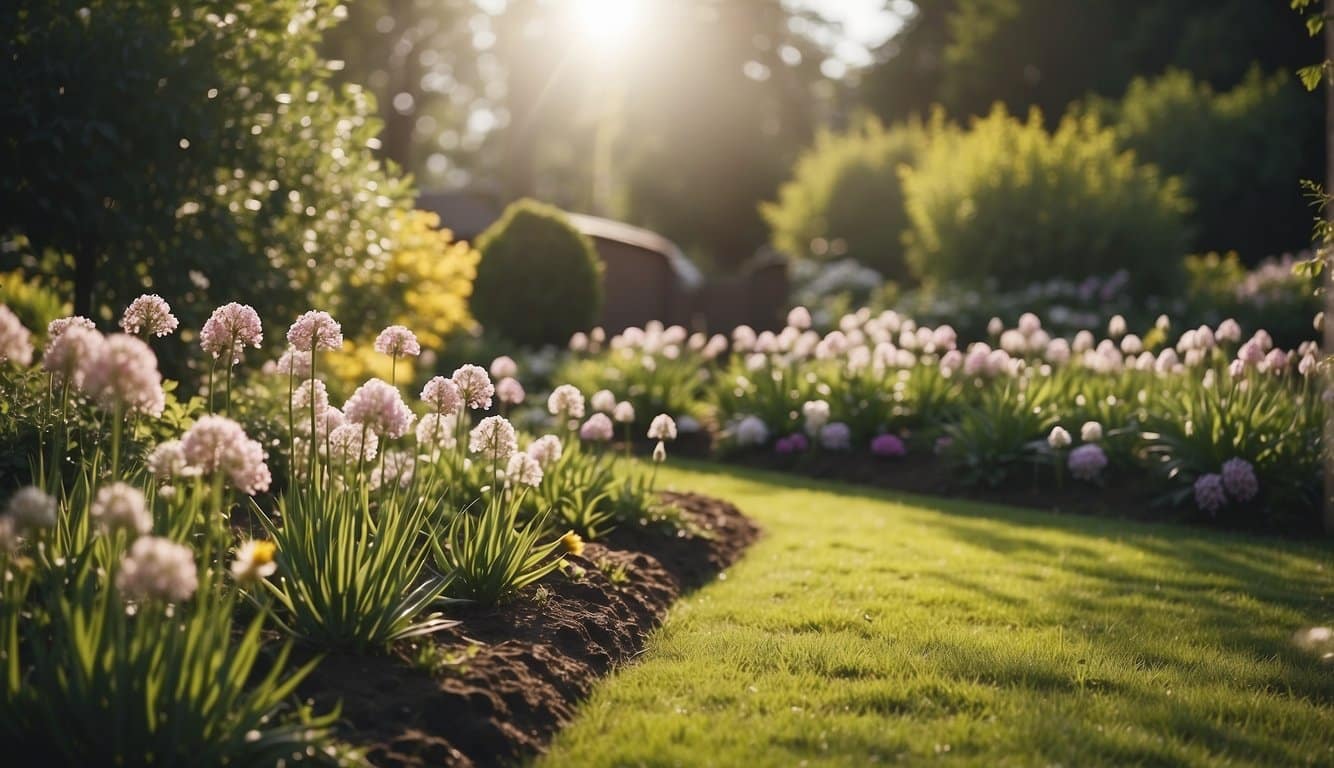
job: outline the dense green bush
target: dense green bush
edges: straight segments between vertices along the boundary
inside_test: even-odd
[[[472,315],[487,329],[522,345],[564,344],[574,332],[591,327],[599,319],[602,302],[602,265],[590,240],[571,225],[560,210],[528,199],[511,204],[502,217],[476,240],[481,255],[471,302]]]
[[[910,276],[904,257],[902,237],[908,225],[899,173],[900,165],[912,165],[921,149],[926,136],[921,124],[911,123],[887,128],[871,117],[847,133],[822,132],[794,166],[793,177],[780,188],[777,202],[764,204],[761,210],[770,227],[773,246],[792,256],[826,259],[847,257],[877,270],[890,279],[901,280]]]
[[[1040,114],[1034,111],[1022,122],[1000,107],[964,129],[936,120],[930,127],[930,140],[915,167],[904,170],[903,183],[910,224],[908,257],[916,275],[927,280],[956,280],[975,285],[993,277],[1003,289],[1053,277],[1079,278],[1127,269],[1136,286],[1161,287],[1174,281],[1190,237],[1185,218],[1190,208],[1177,180],[1164,178],[1154,167],[1138,163],[1133,154],[1118,148],[1115,134],[1090,117],[1063,119],[1054,132],[1045,131]]]
[[[1291,77],[1281,71],[1270,78],[1253,69],[1244,81],[1228,92],[1218,92],[1185,72],[1171,71],[1153,80],[1136,78],[1121,101],[1093,101],[1087,108],[1114,129],[1119,145],[1169,174],[1181,176],[1185,191],[1197,206],[1193,214],[1195,250],[1238,250],[1249,264],[1280,250],[1305,246],[1310,214],[1296,180],[1320,175],[1319,159],[1312,163],[1311,138],[1320,123],[1319,102],[1308,97]]]

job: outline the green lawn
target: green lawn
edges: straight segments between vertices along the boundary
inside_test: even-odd
[[[893,495],[761,473],[693,466],[664,473],[667,485],[726,497],[766,527],[766,537],[723,578],[680,602],[638,663],[603,681],[537,766],[776,766],[946,762],[976,765],[1334,765],[1334,667],[1299,651],[1290,642],[1294,630],[1334,620],[1334,545],[1260,540],[1179,527],[1146,525]]]

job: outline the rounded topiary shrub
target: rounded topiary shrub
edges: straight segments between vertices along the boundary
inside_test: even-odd
[[[1053,133],[1046,130],[1036,110],[1023,122],[998,107],[966,129],[936,121],[930,128],[930,139],[914,167],[903,170],[904,193],[911,228],[908,234],[908,261],[921,279],[981,284],[990,280],[1003,289],[1057,277],[1076,279],[1128,270],[1134,285],[1160,291],[1178,281],[1190,234],[1186,219],[1191,207],[1176,178],[1165,178],[1154,166],[1138,163],[1133,153],[1120,149],[1115,134],[1090,117],[1064,119]]]
[[[591,241],[570,224],[562,210],[530,200],[521,200],[509,206],[500,219],[479,236],[476,243],[480,256],[471,301],[471,313],[487,330],[521,345],[564,344],[575,331],[587,329],[597,322],[602,308],[602,265]]]
[[[881,273],[887,279],[902,280],[910,276],[904,257],[902,239],[907,223],[899,173],[900,166],[913,164],[925,138],[921,124],[912,123],[885,128],[878,120],[868,119],[847,133],[822,132],[813,146],[798,159],[791,179],[780,188],[777,202],[763,204],[761,211],[769,225],[774,246],[787,254],[821,260],[850,258]]]

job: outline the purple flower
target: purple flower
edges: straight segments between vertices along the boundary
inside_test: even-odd
[[[775,444],[775,452],[782,455],[787,455],[804,452],[809,449],[809,442],[805,435],[801,433],[795,433],[779,439]]]
[[[1239,458],[1233,458],[1225,462],[1222,466],[1221,473],[1222,483],[1227,493],[1235,499],[1243,502],[1252,500],[1259,492],[1258,481],[1252,465],[1246,460]]]
[[[872,454],[876,456],[890,458],[906,456],[907,449],[902,439],[895,435],[889,434],[882,434],[875,437],[871,442],[870,447]]]
[[[843,422],[834,422],[824,426],[819,433],[820,442],[822,447],[827,450],[838,451],[845,451],[851,449],[851,428]]]
[[[1193,489],[1196,502],[1201,510],[1215,514],[1225,506],[1227,502],[1224,483],[1222,476],[1216,473],[1210,473],[1200,477],[1195,481]]]
[[[1081,480],[1090,481],[1096,480],[1108,463],[1106,455],[1102,448],[1094,443],[1087,443],[1072,450],[1068,457],[1067,463],[1073,477]]]

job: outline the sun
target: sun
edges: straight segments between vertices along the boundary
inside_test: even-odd
[[[573,0],[573,20],[579,33],[591,43],[603,46],[622,46],[633,31],[639,19],[641,0]]]

